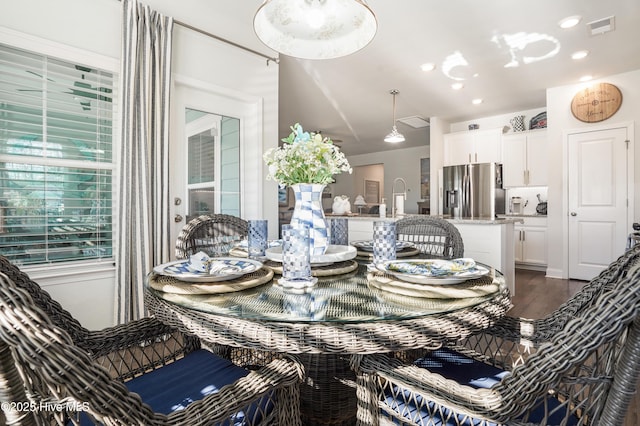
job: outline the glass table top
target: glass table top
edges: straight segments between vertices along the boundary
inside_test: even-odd
[[[368,279],[367,265],[361,262],[353,272],[334,276],[318,277],[318,283],[307,293],[294,293],[277,285],[278,274],[264,284],[244,290],[213,294],[180,294],[158,291],[149,285],[149,281],[168,278],[150,274],[147,281],[147,291],[156,297],[182,307],[208,313],[251,320],[282,322],[310,322],[355,323],[412,319],[471,307],[504,295],[507,290],[503,274],[488,266],[490,271],[481,284],[491,285],[496,291],[488,294],[471,297],[441,298],[417,297],[392,291],[387,291],[371,284]]]

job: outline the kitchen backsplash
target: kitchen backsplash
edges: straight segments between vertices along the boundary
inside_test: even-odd
[[[539,194],[542,201],[547,202],[547,187],[523,187],[521,188],[507,188],[505,195],[505,200],[506,204],[505,209],[506,214],[513,214],[510,210],[511,200],[512,197],[521,197],[522,199],[523,210],[522,214],[527,215],[536,215],[536,208],[539,202],[537,195]]]

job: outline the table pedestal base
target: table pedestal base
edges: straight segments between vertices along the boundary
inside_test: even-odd
[[[302,424],[311,426],[320,425],[350,426],[355,424],[356,420],[357,401],[355,385],[355,375],[349,365],[349,355],[327,354],[303,354],[298,356],[305,367],[306,375],[304,382],[300,385],[301,401]]]

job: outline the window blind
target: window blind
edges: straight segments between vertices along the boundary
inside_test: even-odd
[[[113,155],[114,74],[84,65],[71,63],[0,44],[0,253],[17,264],[36,264],[82,260],[111,258],[113,253],[112,217],[112,198],[114,162]]]

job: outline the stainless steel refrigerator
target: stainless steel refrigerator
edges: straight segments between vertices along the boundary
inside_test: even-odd
[[[502,165],[495,163],[478,163],[443,167],[443,215],[459,218],[478,218],[493,219],[499,214],[505,214],[505,191],[502,185]]]

